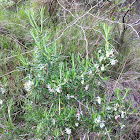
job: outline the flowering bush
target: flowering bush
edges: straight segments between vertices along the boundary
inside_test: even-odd
[[[124,98],[128,92],[123,96],[120,95],[121,91],[118,89],[116,92],[116,96],[109,101],[104,94],[104,90],[100,90],[102,82],[104,78],[103,73],[117,62],[115,55],[115,50],[109,42],[109,33],[112,28],[103,23],[103,30],[105,37],[105,45],[96,52],[96,59],[89,58],[83,59],[80,53],[74,56],[72,52],[69,57],[63,56],[57,48],[57,44],[53,44],[48,46],[46,41],[49,37],[43,29],[43,25],[42,23],[41,28],[37,28],[35,22],[34,15],[33,10],[32,13],[27,13],[33,27],[31,34],[34,39],[36,47],[35,48],[34,58],[30,62],[26,61],[23,61],[23,57],[20,58],[26,67],[24,69],[28,70],[28,75],[26,78],[27,82],[25,82],[24,87],[27,92],[27,97],[24,108],[25,112],[24,117],[29,126],[30,131],[34,132],[37,138],[59,138],[70,139],[71,136],[76,134],[76,131],[81,129],[82,132],[87,132],[89,133],[96,132],[97,136],[105,137],[103,136],[105,135],[110,138],[110,133],[116,128],[121,129],[125,126],[124,122],[127,118],[130,107],[128,107],[124,100]],[[43,21],[43,16],[41,13],[41,18]],[[43,13],[43,8],[40,12]]]

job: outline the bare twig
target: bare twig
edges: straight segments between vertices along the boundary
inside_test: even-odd
[[[133,5],[137,0],[135,0],[130,6],[128,10],[124,13],[124,15],[122,19],[123,26],[123,30],[120,36],[119,42],[121,46],[123,43],[125,33],[128,28],[125,23],[125,18],[128,13],[131,9]],[[132,25],[131,24],[131,26],[132,26]],[[139,36],[139,35],[138,34],[138,36]]]
[[[104,0],[102,0],[94,6],[92,7],[86,12],[81,16],[77,18],[74,19],[66,28],[62,30],[60,35],[58,35],[60,36],[56,38],[55,41],[56,41],[62,37],[65,31],[77,23],[77,22],[88,14],[89,14],[89,12],[97,6],[99,6],[97,5],[103,1]],[[69,11],[71,10],[66,9],[72,16],[74,15]],[[50,45],[54,43],[54,40],[53,42],[51,42],[47,45]],[[59,0],[58,3],[60,3]],[[62,7],[64,7],[63,5]],[[65,10],[65,8],[63,9]],[[61,3],[61,5],[62,5],[62,4]]]
[[[0,77],[0,78],[4,76],[8,75],[14,72],[18,71],[20,70],[12,70],[14,71],[10,71],[10,72],[5,74],[1,76]]]

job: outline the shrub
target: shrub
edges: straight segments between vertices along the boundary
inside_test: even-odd
[[[100,48],[96,54],[95,59],[88,57],[84,60],[79,52],[76,56],[72,53],[68,56],[63,56],[58,48],[56,43],[48,46],[48,42],[45,40],[49,40],[49,34],[46,33],[43,27],[43,7],[40,12],[41,20],[41,27],[38,27],[34,18],[34,12],[28,12],[28,16],[30,19],[31,24],[33,28],[31,34],[34,39],[35,43],[34,54],[32,61],[27,61],[22,57],[20,58],[22,62],[24,62],[25,67],[24,68],[28,73],[24,87],[26,89],[27,93],[23,108],[25,111],[24,117],[26,122],[28,126],[28,130],[34,134],[36,138],[46,139],[51,138],[59,138],[70,139],[75,135],[79,135],[83,133],[90,133],[94,132],[96,136],[101,138],[105,136],[107,139],[111,139],[110,133],[112,133],[115,128],[118,132],[125,127],[125,122],[129,113],[130,106],[127,105],[124,99],[128,93],[128,90],[124,96],[120,96],[121,90],[117,90],[114,98],[112,97],[109,102],[104,93],[104,90],[100,90],[100,87],[103,83],[103,79],[107,79],[105,78],[103,73],[113,65],[115,65],[116,61],[114,50],[109,42],[109,34],[111,27],[106,24],[102,24],[102,30],[105,36],[104,46]]]

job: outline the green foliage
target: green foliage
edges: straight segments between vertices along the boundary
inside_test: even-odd
[[[25,100],[23,108],[25,111],[24,117],[27,124],[31,127],[35,127],[35,129],[30,129],[29,131],[36,134],[35,137],[43,139],[48,136],[52,138],[69,137],[72,133],[76,133],[77,129],[82,127],[84,133],[88,129],[89,132],[95,132],[103,136],[107,135],[111,132],[113,132],[113,128],[114,126],[121,130],[124,126],[130,107],[129,108],[124,100],[128,92],[128,90],[122,98],[120,94],[121,90],[117,89],[115,98],[111,98],[110,103],[103,93],[105,91],[99,92],[99,87],[100,89],[99,81],[102,81],[103,75],[102,71],[106,71],[106,68],[101,68],[105,65],[109,68],[110,62],[105,59],[107,59],[111,61],[114,56],[113,52],[110,53],[111,49],[110,43],[108,42],[108,38],[111,27],[108,27],[107,24],[103,24],[103,30],[105,34],[105,47],[96,54],[97,57],[94,62],[93,60],[88,58],[83,60],[79,53],[75,56],[72,52],[69,57],[70,58],[65,58],[65,56],[62,56],[57,47],[57,44],[47,45],[49,43],[46,41],[50,36],[44,31],[47,30],[43,28],[43,8],[40,12],[40,16],[41,28],[37,25],[33,11],[27,13],[30,20],[32,27],[31,34],[35,41],[35,52],[31,62],[26,62],[22,56],[20,59],[25,67],[24,69],[29,70],[24,87],[27,91],[27,100]],[[30,67],[26,64],[30,63]],[[102,57],[108,57],[104,59]],[[100,75],[102,72],[102,76]]]
[[[127,125],[129,125],[128,118],[137,112],[137,109],[132,111],[133,102],[129,100],[129,105],[126,100],[130,95],[129,87],[125,90],[119,88],[116,90],[112,89],[113,94],[109,92],[109,96],[106,95],[105,83],[111,78],[105,73],[112,68],[118,61],[116,56],[117,52],[112,44],[114,44],[112,35],[114,26],[108,22],[102,21],[97,21],[94,26],[96,30],[95,33],[80,27],[83,25],[92,24],[90,20],[90,16],[85,18],[81,18],[76,24],[64,31],[62,37],[60,38],[62,31],[68,27],[64,24],[54,26],[53,22],[49,20],[48,15],[49,15],[44,7],[35,9],[33,6],[29,11],[28,5],[19,5],[18,10],[8,11],[9,6],[3,4],[2,8],[8,8],[4,11],[1,10],[2,15],[0,18],[2,22],[6,19],[6,22],[14,23],[15,27],[9,24],[4,24],[4,29],[13,33],[9,38],[8,33],[0,34],[1,44],[1,50],[3,51],[0,55],[2,63],[0,73],[2,76],[0,84],[0,117],[2,118],[0,121],[0,131],[2,135],[1,139],[28,139],[32,138],[37,139],[80,139],[82,135],[93,135],[94,132],[95,139],[115,139],[125,132]],[[96,42],[95,45],[88,44],[89,57],[85,57],[86,50],[85,52],[86,40],[89,44],[89,41]],[[73,23],[75,19],[73,16],[66,16],[65,20],[69,23]],[[81,10],[78,12],[74,11],[72,14],[82,16],[85,11]],[[116,0],[113,4],[117,4],[120,2]],[[97,38],[101,33],[101,40]],[[25,45],[20,45],[20,41]],[[87,38],[83,38],[84,34]],[[27,52],[31,47],[31,51]],[[32,37],[32,39],[30,38],[29,33]],[[14,37],[16,40],[12,41]],[[16,71],[13,70],[17,67]]]

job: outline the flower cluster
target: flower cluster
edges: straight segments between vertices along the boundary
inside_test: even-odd
[[[51,87],[51,84],[48,84],[47,87],[50,93],[54,93],[56,90],[57,93],[61,93],[62,91],[61,87],[59,86],[55,88],[56,87]]]
[[[101,104],[101,99],[98,95],[96,98],[96,101],[99,103],[97,104]]]
[[[110,62],[111,65],[115,65],[117,61],[118,63],[118,61],[119,60],[115,59],[114,54],[114,50],[113,49],[109,49],[107,50],[106,51],[106,58],[108,58]]]
[[[61,93],[62,92],[61,87],[57,87],[56,90],[57,93]]]
[[[68,93],[66,97],[69,101],[70,98],[75,98],[74,95],[71,95],[71,97]]]
[[[77,120],[79,121],[81,117],[81,115],[79,111],[76,115]]]
[[[94,64],[94,66],[97,70],[104,71],[105,71],[106,67],[110,65],[112,66],[116,64],[116,62],[118,62],[117,58],[116,60],[114,54],[114,50],[112,49],[107,49],[105,52],[100,49],[98,52],[98,55],[99,63]]]
[[[50,87],[52,86],[49,84],[48,83],[47,87],[50,93],[56,92],[55,91],[55,89]]]
[[[33,81],[28,80],[30,81],[25,82],[24,87],[26,91],[30,91],[32,86],[34,85]]]
[[[96,117],[94,121],[97,125],[101,126],[99,127],[101,128],[105,127],[105,123],[104,122],[106,121],[101,120],[101,115],[98,115],[97,119]]]
[[[6,91],[5,88],[1,87],[0,90],[1,88],[1,92],[3,95]]]
[[[71,129],[67,128],[65,128],[65,130],[66,134],[70,135],[71,133]]]
[[[126,125],[122,124],[119,122],[119,121],[125,118],[126,118],[126,111],[122,111],[126,109],[125,108],[117,103],[116,103],[112,106],[113,105],[108,105],[105,110],[108,115],[107,116],[108,119],[111,120],[115,120],[113,121],[118,120],[116,121],[120,123],[117,123],[120,124],[121,129]]]

